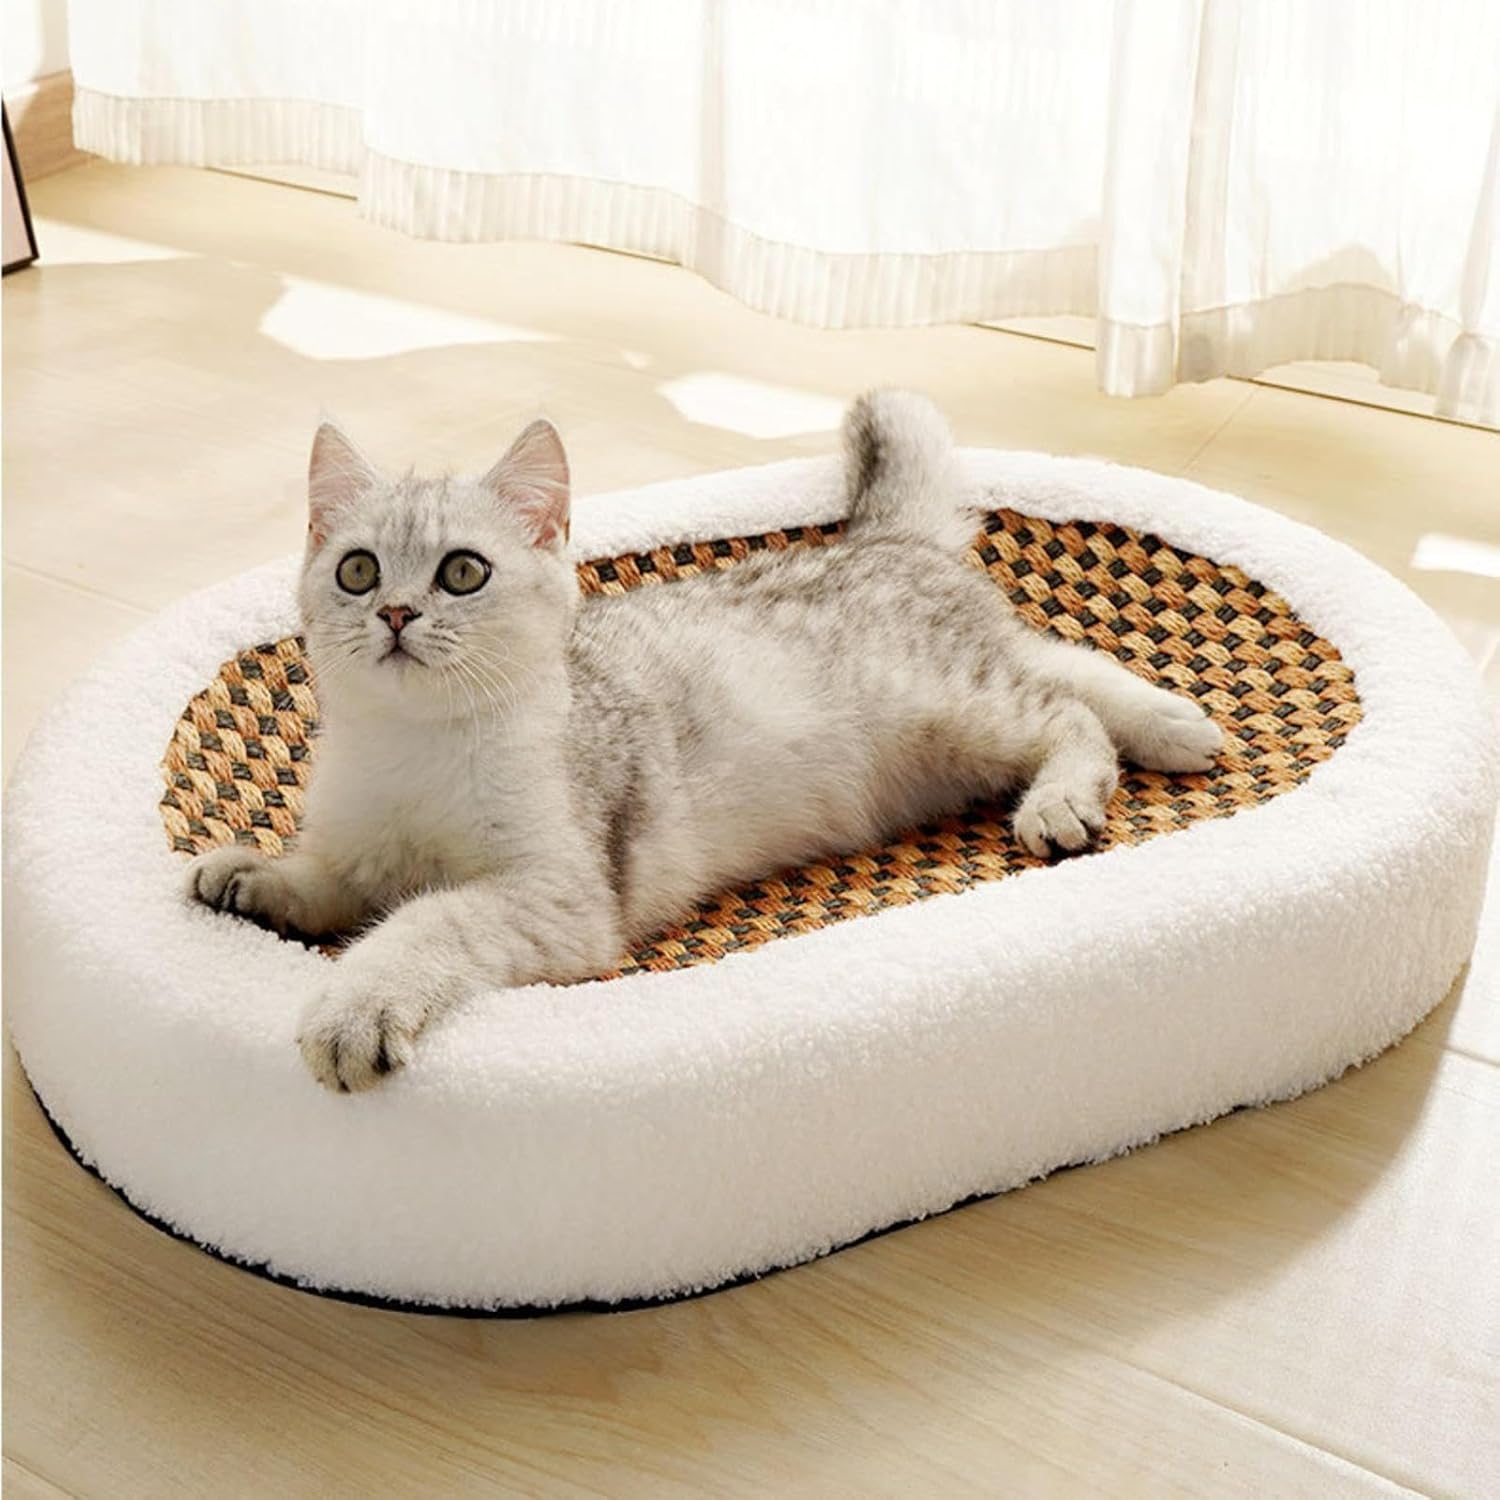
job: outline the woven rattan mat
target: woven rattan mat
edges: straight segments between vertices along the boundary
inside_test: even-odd
[[[1143,676],[1195,697],[1227,731],[1220,764],[1207,774],[1177,776],[1126,768],[1098,848],[1129,844],[1259,805],[1297,786],[1341,745],[1362,714],[1352,674],[1334,646],[1305,626],[1280,597],[1237,569],[1176,550],[1155,537],[1108,524],[1053,524],[1008,511],[991,514],[972,554],[1034,626],[1111,652]],[[162,817],[173,849],[193,854],[236,839],[276,856],[297,828],[315,750],[316,698],[300,640],[289,638],[246,649],[186,706],[165,754]],[[995,879],[1042,863],[1016,843],[1001,806],[985,803],[947,820],[909,830],[882,847],[802,867],[710,899],[684,921],[622,958],[619,971],[672,969],[710,961],[768,940]],[[580,582],[586,593],[614,593],[727,567],[756,551],[827,545],[841,534],[839,524],[677,547],[580,565]]]

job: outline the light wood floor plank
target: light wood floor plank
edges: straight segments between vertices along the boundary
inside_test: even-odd
[[[6,562],[3,573],[3,729],[0,733],[6,775],[37,719],[61,689],[105,650],[147,617],[144,613],[115,600]]]

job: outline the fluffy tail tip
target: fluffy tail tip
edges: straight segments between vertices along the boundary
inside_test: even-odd
[[[851,405],[842,424],[850,530],[899,532],[960,545],[971,539],[973,525],[964,506],[954,460],[951,431],[941,413],[929,399],[912,391],[884,388],[860,395]]]

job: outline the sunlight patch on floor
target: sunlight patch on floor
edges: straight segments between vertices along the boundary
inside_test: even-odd
[[[117,264],[190,258],[188,252],[168,246],[84,227],[60,220],[35,216],[34,226],[43,267],[70,265]]]
[[[842,402],[807,390],[713,372],[699,372],[663,384],[659,391],[682,416],[693,422],[764,439],[836,430],[843,414]]]
[[[430,306],[300,278],[287,278],[284,292],[260,319],[259,332],[295,353],[314,359],[373,359],[422,350],[470,344],[550,342],[554,336],[541,331],[445,311]]]
[[[1428,532],[1418,538],[1411,560],[1411,566],[1418,570],[1468,573],[1476,576],[1500,578],[1500,546],[1439,532]]]

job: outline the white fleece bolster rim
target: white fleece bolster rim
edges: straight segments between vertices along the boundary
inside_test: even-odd
[[[1494,741],[1471,668],[1440,621],[1383,571],[1314,531],[1192,483],[1098,463],[976,451],[963,456],[976,498],[1047,518],[1116,521],[1241,568],[1278,590],[1354,667],[1365,719],[1304,785],[1261,808],[1155,840],[777,942],[705,967],[559,990],[537,987],[489,995],[426,1037],[415,1066],[367,1096],[335,1097],[310,1082],[292,1041],[301,999],[323,958],[245,924],[185,906],[156,812],[160,757],[180,708],[237,649],[294,630],[291,559],[198,594],[153,620],[71,689],[38,730],[17,767],[8,803],[6,957],[11,1030],[33,1084],[81,1155],[139,1208],[203,1244],[311,1286],[439,1306],[536,1306],[672,1296],[807,1259],[882,1227],[1020,1184],[1068,1162],[1102,1158],[1237,1106],[1300,1093],[1391,1044],[1441,998],[1472,947],[1495,802]],[[843,506],[834,462],[812,459],[582,500],[573,519],[577,554],[595,556],[833,519]]]

